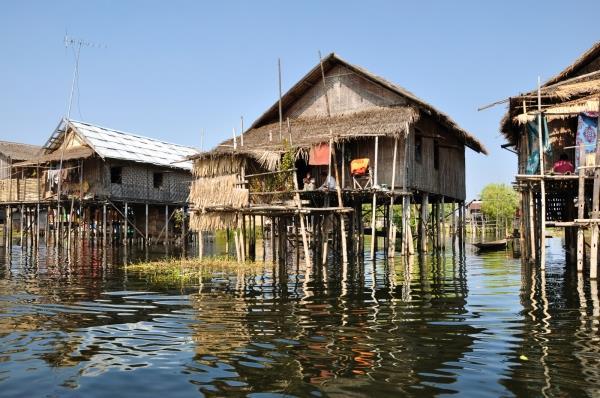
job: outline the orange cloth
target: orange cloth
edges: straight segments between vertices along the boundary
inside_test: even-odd
[[[367,174],[370,160],[369,158],[362,158],[360,159],[355,159],[351,161],[350,166],[350,171],[351,175],[355,176],[361,176]]]
[[[328,165],[330,158],[330,151],[328,143],[322,143],[311,147],[309,154],[309,160],[308,164],[316,166],[323,165]]]

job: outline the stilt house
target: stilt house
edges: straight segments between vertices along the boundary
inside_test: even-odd
[[[512,148],[518,156],[518,172],[516,176],[516,185],[521,194],[521,235],[524,258],[533,261],[538,261],[545,267],[545,240],[547,227],[565,227],[569,257],[577,262],[577,269],[583,270],[585,252],[584,229],[591,228],[590,274],[595,278],[597,266],[598,221],[600,217],[598,200],[600,184],[596,167],[600,164],[600,147],[597,137],[597,130],[600,107],[600,43],[597,43],[567,68],[534,90],[510,98],[508,111],[501,123],[501,129],[507,141],[506,147]]]
[[[484,146],[448,116],[406,90],[360,67],[349,63],[333,53],[326,57],[270,107],[240,136],[224,141],[212,150],[193,157],[195,179],[190,197],[195,209],[191,226],[198,230],[236,228],[240,212],[272,216],[286,211],[307,212],[330,207],[349,208],[362,216],[361,203],[372,203],[376,206],[389,206],[395,196],[402,196],[406,207],[411,203],[424,203],[427,210],[427,203],[462,203],[465,198],[465,147],[486,154]],[[381,219],[374,220],[372,227],[386,229],[389,224],[387,209]]]
[[[169,228],[165,228],[174,211],[186,207],[191,179],[191,162],[184,159],[198,153],[195,149],[73,120],[62,120],[44,146],[40,155],[28,160],[10,164],[10,175],[0,180],[2,186],[0,202],[14,211],[32,213],[48,211],[50,224],[74,226],[86,232],[118,235],[126,231],[128,235],[148,239],[168,236]]]
[[[14,163],[29,160],[39,155],[42,149],[40,146],[26,144],[4,141],[0,141],[0,181],[8,178],[9,176],[12,163]],[[3,208],[0,208],[0,223],[4,224],[5,220],[5,213]],[[5,195],[4,190],[0,190],[0,198]],[[18,190],[17,186],[14,190]],[[1,188],[7,188],[5,187],[0,187]]]

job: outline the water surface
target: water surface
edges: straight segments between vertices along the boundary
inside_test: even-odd
[[[61,258],[48,248],[36,253],[14,246],[11,254],[0,248],[0,395],[8,397],[134,397],[165,396],[174,397],[228,396],[253,397],[284,396],[343,397],[352,396],[441,396],[458,394],[469,396],[592,396],[600,394],[599,333],[600,308],[597,283],[585,280],[576,274],[565,272],[561,240],[551,238],[546,272],[523,266],[504,251],[477,255],[468,247],[464,256],[450,250],[443,255],[370,262],[351,266],[345,279],[339,266],[307,270],[291,261],[284,271],[269,263],[257,271],[218,271],[189,282],[129,270],[127,264],[140,258],[154,258],[167,255],[161,246],[148,251],[114,249],[104,253],[91,246],[79,247],[73,258]]]

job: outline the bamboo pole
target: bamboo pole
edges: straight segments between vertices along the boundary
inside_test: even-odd
[[[67,230],[67,249],[70,250],[71,246],[71,239],[72,219],[74,207],[74,196],[72,196],[71,199],[70,211],[68,215]]]
[[[283,118],[282,107],[282,88],[281,67],[281,60],[282,59],[278,58],[278,77],[279,99],[278,105],[279,115],[279,133],[280,143],[282,140]]]
[[[534,262],[535,262],[537,256],[537,252],[535,236],[536,236],[535,223],[535,214],[534,195],[533,188],[532,184],[527,184],[529,185],[528,192],[528,202],[529,210],[528,214],[529,220],[529,241],[531,258],[529,259]]]
[[[440,211],[441,219],[441,246],[442,250],[445,250],[446,230],[446,224],[445,203],[445,198],[443,195],[441,198],[441,207]]]
[[[546,225],[545,227],[546,219],[546,199],[544,175],[545,173],[545,162],[543,136],[542,116],[541,107],[541,88],[540,77],[538,77],[538,134],[539,148],[540,174],[542,177],[540,181],[540,193],[541,197],[540,216],[540,268],[545,270],[546,254],[545,245]]]
[[[390,183],[391,194],[389,212],[388,241],[389,241],[388,254],[389,257],[395,257],[395,245],[394,232],[393,213],[395,185],[397,156],[398,139],[399,138],[395,137],[394,142],[393,157],[392,174],[391,185]]]
[[[167,245],[168,245],[169,241],[169,206],[167,205],[165,205],[165,239],[164,244]]]
[[[585,197],[585,170],[582,166],[585,158],[585,148],[583,144],[579,148],[579,158],[578,183],[578,219],[584,219]],[[582,226],[578,226],[577,231],[577,272],[583,272],[584,254],[584,230]]]
[[[376,190],[378,186],[378,140],[378,136],[375,137],[374,160],[374,186],[375,190],[373,194],[372,209],[372,220],[371,225],[372,229],[371,250],[371,258],[374,259],[375,257],[375,250],[377,237],[376,234],[376,208],[377,194]]]
[[[103,236],[102,237],[103,241],[103,245],[105,246],[107,242],[106,243],[107,233],[107,207],[106,203],[103,203],[102,223],[102,227],[103,231],[102,232]]]
[[[421,204],[420,229],[420,253],[426,253],[428,249],[428,245],[427,228],[429,211],[428,206],[429,208],[429,198],[427,193],[422,193]]]
[[[597,138],[596,142],[595,155],[594,184],[593,182],[592,211],[592,219],[597,220],[600,216],[599,202],[600,200],[600,139]],[[599,228],[598,223],[593,223],[591,227],[590,260],[590,268],[589,273],[590,279],[596,279],[597,275],[598,257],[598,248]],[[600,112],[597,120],[600,122]],[[600,123],[597,128],[600,130]],[[599,107],[600,105],[600,98],[599,100]]]
[[[203,233],[201,229],[198,233],[198,255],[200,260],[202,260],[203,256]]]
[[[306,231],[305,220],[304,215],[300,213],[298,216],[300,221],[300,230],[302,238],[303,248],[305,260],[306,267],[310,267],[310,254],[308,245],[308,241]],[[293,177],[293,181],[296,192],[294,196],[298,210],[302,210],[302,206],[300,196],[298,192],[299,189],[298,184],[298,178],[296,169],[294,167]]]
[[[340,185],[340,177],[339,175],[335,150],[333,146],[333,132],[331,128],[329,129],[330,137],[329,145],[330,153],[329,172],[328,179],[331,175],[331,169],[332,157],[333,159],[334,169],[336,184],[336,189],[339,209],[343,207],[343,200]],[[348,261],[347,254],[347,244],[345,226],[345,220],[343,215],[340,215],[341,227],[342,254],[343,266],[347,265]],[[331,111],[327,93],[327,88],[324,69],[320,52],[319,53],[319,59],[324,93],[328,118],[331,118]],[[344,161],[342,158],[342,164]]]
[[[144,244],[147,246],[149,242],[149,204],[147,203],[145,203],[145,221],[144,240]]]
[[[123,231],[124,229],[123,236],[123,245],[128,247],[128,202],[125,202],[123,222]]]
[[[452,247],[453,251],[455,249],[456,239],[456,230],[457,226],[456,221],[456,203],[453,199],[452,204],[452,213],[451,226],[452,231],[451,233],[452,243]]]

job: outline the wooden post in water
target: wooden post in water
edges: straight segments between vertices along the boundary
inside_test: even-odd
[[[128,202],[125,202],[124,207],[124,215],[123,220],[124,228],[123,226],[124,231],[123,235],[123,244],[124,246],[128,246]]]
[[[539,240],[540,248],[540,268],[545,270],[546,254],[545,242],[546,218],[546,205],[545,180],[545,160],[543,136],[542,114],[541,101],[541,92],[540,79],[538,76],[538,130],[539,152],[539,165],[541,178],[540,181],[540,219],[538,220],[540,228]],[[596,247],[596,255],[597,253],[597,245]]]
[[[165,205],[165,239],[164,244],[167,245],[169,244],[169,205]]]
[[[371,225],[372,229],[371,252],[371,258],[374,259],[375,255],[377,239],[376,230],[376,212],[377,200],[378,178],[378,136],[375,137],[374,160],[374,189],[372,205],[372,221]]]
[[[145,221],[144,240],[144,244],[146,247],[149,243],[149,204],[147,203],[145,203]]]
[[[393,211],[394,207],[395,189],[395,185],[397,161],[398,138],[395,136],[394,143],[393,158],[392,171],[392,175],[390,187],[391,193],[389,212],[388,235],[388,257],[395,257],[395,235],[394,231],[395,227],[393,219],[394,216]],[[404,146],[408,145],[407,144],[405,139]],[[403,191],[405,188],[403,186]],[[406,173],[406,169],[404,172]]]
[[[453,199],[452,204],[452,210],[451,229],[452,247],[453,251],[455,249],[456,241],[456,234],[457,230],[456,219],[456,203]]]
[[[25,216],[24,211],[24,205],[21,205],[19,210],[20,220],[20,231],[19,229],[20,235],[20,246],[23,246],[23,242],[24,226],[24,220]]]
[[[600,201],[600,139],[597,139],[596,143],[594,177],[592,203],[592,218],[593,220],[591,226],[590,261],[590,268],[589,273],[590,279],[597,279],[598,254],[598,249],[599,227],[598,222],[600,222],[600,207],[599,209]],[[600,121],[600,112],[598,116],[598,121]],[[599,108],[600,106],[600,97],[599,99]]]
[[[441,220],[441,246],[442,250],[445,250],[446,230],[446,224],[445,203],[445,198],[443,195],[441,198],[441,208],[440,212]]]
[[[423,192],[422,194],[421,201],[420,229],[419,233],[420,237],[420,253],[426,253],[428,249],[427,244],[428,240],[427,231],[428,220],[429,210],[429,205],[428,194]]]
[[[201,261],[203,257],[203,234],[202,230],[199,230],[198,233],[198,256]]]
[[[584,211],[585,205],[585,168],[583,167],[585,164],[585,147],[583,142],[578,149],[579,151],[579,155],[578,186],[578,208],[577,219],[583,219],[585,215]],[[583,272],[584,254],[584,230],[581,225],[577,227],[577,272]]]

